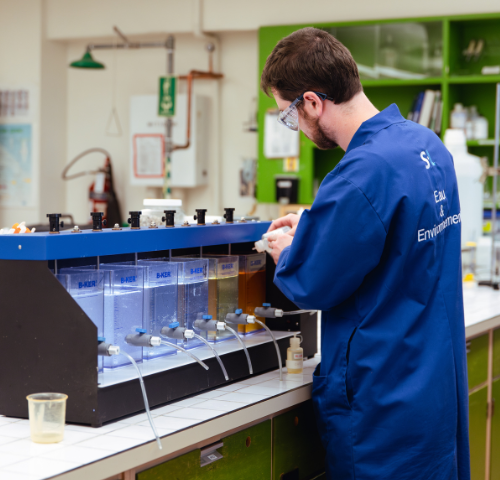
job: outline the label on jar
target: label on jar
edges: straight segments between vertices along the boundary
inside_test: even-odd
[[[303,367],[303,361],[301,360],[288,360],[287,359],[286,364],[287,369],[295,369],[295,370],[304,368]]]
[[[303,358],[303,354],[301,353],[294,353],[293,355],[293,359],[296,360],[302,360]]]

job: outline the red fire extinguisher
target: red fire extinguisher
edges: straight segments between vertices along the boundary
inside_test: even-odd
[[[92,148],[83,152],[73,159],[65,168],[62,174],[63,180],[70,180],[82,176],[95,174],[95,180],[90,186],[88,195],[90,212],[104,212],[103,219],[107,219],[107,225],[112,226],[116,224],[122,225],[121,216],[117,197],[114,189],[112,172],[111,157],[109,153],[105,150],[100,148]],[[95,152],[103,153],[106,157],[104,167],[96,170],[80,172],[72,175],[66,175],[70,168],[79,160],[86,155]]]

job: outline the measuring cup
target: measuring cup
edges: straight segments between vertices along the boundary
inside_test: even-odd
[[[67,395],[58,393],[39,393],[27,396],[29,411],[30,428],[32,441],[38,443],[57,443],[63,440],[64,435],[64,431]]]

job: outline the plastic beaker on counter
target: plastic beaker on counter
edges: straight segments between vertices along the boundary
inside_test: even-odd
[[[30,424],[31,440],[36,443],[57,443],[62,441],[64,436],[64,431],[67,395],[59,393],[40,393],[27,396],[29,411],[29,420]]]

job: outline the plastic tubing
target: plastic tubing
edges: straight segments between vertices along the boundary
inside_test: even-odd
[[[130,360],[132,364],[135,368],[137,372],[140,383],[146,411],[149,422],[155,436],[159,449],[162,450],[162,444],[155,427],[150,413],[149,404],[142,375],[135,360],[127,353],[121,350],[120,354],[124,355]]]
[[[305,313],[309,313],[312,315],[318,311],[316,310],[296,310],[298,311],[283,312],[283,314],[284,316],[289,315],[296,315]]]
[[[197,357],[183,348],[175,344],[163,340],[162,339],[161,344],[171,347],[175,348],[180,351],[181,351],[189,356],[198,363],[206,370],[210,369],[209,368],[206,364]]]
[[[223,373],[226,381],[230,380],[229,379],[224,365],[217,352],[207,340],[206,340],[201,336],[195,333],[194,332],[194,337],[200,340],[208,346],[212,351],[218,362],[219,363]]]
[[[235,330],[230,327],[226,324],[225,329],[230,331],[236,338],[239,342],[243,348],[246,356],[247,358],[249,369],[250,374],[253,374],[253,370],[249,354],[247,349],[245,345]]]
[[[279,347],[273,333],[272,332],[264,323],[257,319],[255,319],[255,322],[260,324],[261,326],[265,328],[272,338],[274,343],[277,354],[279,364],[280,380],[281,381],[283,380],[282,365],[281,353],[280,352]]]

